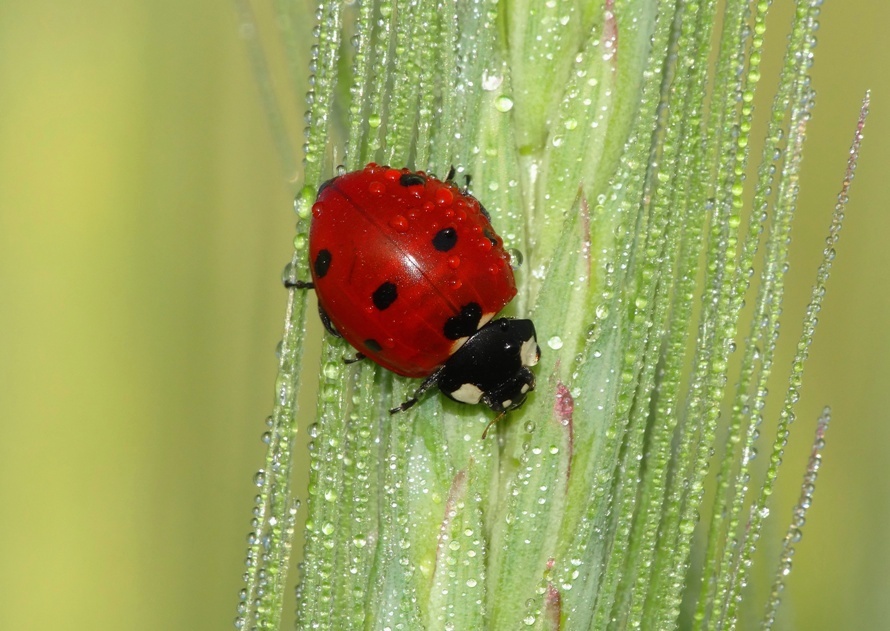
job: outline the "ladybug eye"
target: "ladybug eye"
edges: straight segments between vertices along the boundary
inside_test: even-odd
[[[457,231],[452,227],[442,229],[432,238],[432,243],[436,250],[443,252],[446,252],[450,250],[456,245],[457,239]]]

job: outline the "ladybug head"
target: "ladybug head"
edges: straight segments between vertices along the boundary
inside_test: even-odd
[[[527,394],[535,388],[535,377],[529,368],[538,362],[540,352],[533,323],[529,320],[502,318],[488,323],[477,331],[450,357],[441,370],[437,381],[439,389],[448,397],[459,402],[474,404],[482,402],[497,412],[515,409],[524,404]]]

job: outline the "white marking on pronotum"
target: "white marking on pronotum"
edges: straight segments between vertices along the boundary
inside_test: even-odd
[[[530,388],[529,384],[525,383],[521,388],[521,393],[525,394],[526,393],[528,392]]]
[[[481,399],[483,393],[478,387],[470,383],[461,384],[461,387],[451,393],[452,398],[458,401],[469,404],[477,404]]]
[[[520,354],[523,366],[530,367],[537,364],[539,358],[538,345],[534,336],[522,343]]]
[[[512,405],[512,400],[508,399],[502,402],[502,406],[505,410],[506,409],[511,405]]]

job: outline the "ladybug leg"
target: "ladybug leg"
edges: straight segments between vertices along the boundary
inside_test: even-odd
[[[326,311],[319,304],[318,309],[320,318],[325,329],[332,335],[336,337],[342,337],[340,333],[335,329]],[[289,289],[314,289],[315,286],[313,282],[296,280],[298,281],[285,281],[284,286]],[[364,357],[363,354],[362,356],[348,362],[346,363],[351,363]]]
[[[314,282],[302,281],[298,280],[296,281],[285,281],[284,284],[285,288],[290,289],[314,289]]]
[[[355,356],[343,359],[344,364],[350,364],[355,363],[362,360],[367,357],[361,352],[357,352]]]
[[[399,412],[402,412],[414,406],[428,389],[435,385],[437,385],[439,376],[443,369],[439,368],[424,380],[410,398],[398,406],[390,409],[390,414],[395,414]]]
[[[465,195],[469,195],[469,191],[471,183],[472,178],[470,174],[465,174],[464,179],[465,177],[465,186],[462,192]]]
[[[319,304],[318,309],[319,315],[323,325],[328,332],[332,335],[338,338],[342,336],[336,329],[326,311]]]
[[[456,173],[456,168],[452,165],[451,165],[446,178],[445,181],[448,182],[452,182]]]

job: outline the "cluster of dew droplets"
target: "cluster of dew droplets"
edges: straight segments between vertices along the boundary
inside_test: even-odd
[[[342,19],[341,8],[338,3],[319,4],[315,17],[317,25],[313,31],[315,42],[310,49],[310,63],[309,90],[306,95],[307,111],[305,119],[307,125],[304,129],[305,142],[303,146],[306,166],[306,175],[311,179],[318,176],[318,171],[328,141],[327,124],[334,92],[339,54],[341,33],[340,24]]]
[[[289,481],[293,452],[295,401],[302,352],[298,339],[305,313],[305,302],[292,298],[289,304],[285,335],[278,349],[280,365],[275,387],[274,413],[267,420],[268,429],[261,437],[268,447],[265,467],[257,472],[253,480],[260,491],[255,497],[244,579],[246,584],[240,595],[235,626],[241,630],[251,621],[263,627],[276,626],[280,618],[283,589],[287,574],[298,502],[290,497]],[[317,26],[313,34],[317,42],[311,47],[309,90],[306,96],[307,107],[304,151],[307,181],[317,181],[328,135],[326,123],[335,80],[336,60],[339,53],[341,10],[339,3],[319,6],[316,16]],[[306,259],[306,228],[315,196],[315,187],[305,186],[295,198],[295,210],[299,218],[294,244],[294,257],[282,272],[282,280],[291,287],[298,279],[298,273]]]
[[[741,573],[733,600],[737,603],[741,597],[738,591],[746,582],[754,547],[760,535],[760,524],[769,512],[765,505],[773,490],[778,468],[781,464],[789,434],[789,426],[795,419],[793,408],[799,399],[804,366],[808,356],[825,293],[825,288],[835,256],[834,247],[838,240],[851,183],[856,169],[863,130],[868,111],[870,96],[867,92],[861,106],[859,119],[851,147],[844,180],[833,213],[822,261],[817,272],[816,279],[804,319],[803,328],[792,363],[789,385],[781,413],[767,473],[760,496],[752,507],[748,538],[741,555]]]
[[[774,623],[784,589],[786,577],[790,574],[792,567],[792,560],[795,550],[794,545],[801,540],[807,512],[812,504],[816,480],[821,464],[822,456],[821,452],[825,445],[824,438],[831,416],[831,411],[829,407],[825,407],[818,421],[814,440],[804,476],[799,499],[793,510],[791,522],[783,542],[774,584],[770,592],[762,625],[763,629],[770,629]]]
[[[248,547],[245,563],[247,570],[242,578],[248,586],[240,591],[236,618],[233,625],[238,629],[244,629],[248,617],[257,620],[264,611],[263,599],[278,587],[278,582],[284,580],[291,538],[294,532],[299,501],[288,499],[288,488],[282,488],[279,482],[282,474],[286,474],[282,460],[282,453],[290,449],[291,436],[276,426],[273,416],[268,416],[265,423],[268,429],[261,436],[262,442],[269,446],[271,457],[266,460],[272,470],[259,469],[252,480],[261,491],[254,498],[253,516],[250,523],[251,530],[247,538]],[[283,521],[275,517],[275,506],[287,506]],[[276,541],[285,541],[283,559],[272,543]],[[285,396],[280,390],[284,387],[279,384],[279,396]]]
[[[435,588],[441,589],[440,596],[433,600],[440,600],[441,604],[432,614],[434,620],[443,624],[443,628],[457,631],[461,629],[462,618],[466,613],[461,603],[469,603],[472,610],[481,611],[485,604],[486,573],[484,564],[485,547],[481,530],[482,523],[480,517],[484,498],[478,493],[472,493],[469,497],[459,496],[446,513],[446,521],[440,532]]]
[[[266,418],[267,429],[262,433],[261,440],[268,448],[265,467],[258,470],[252,479],[259,492],[255,497],[245,562],[246,568],[243,578],[247,586],[240,592],[234,624],[237,629],[244,629],[248,620],[261,620],[276,616],[271,610],[277,608],[276,602],[280,597],[286,575],[299,501],[291,498],[288,482],[295,429],[291,420],[294,402],[294,373],[297,363],[293,350],[284,358],[284,345],[281,341],[276,350],[281,365],[275,388],[275,413]],[[289,281],[292,273],[290,266],[283,274]]]
[[[825,287],[835,255],[835,248],[843,222],[850,186],[854,176],[870,101],[870,94],[866,93],[861,106],[859,119],[851,146],[844,180],[833,213],[822,261],[817,273],[817,279],[804,321],[804,330],[798,343],[796,356],[792,364],[791,383],[786,401],[786,410],[798,400],[803,368],[815,330],[817,319],[825,293]],[[830,409],[826,407],[818,423],[815,440],[805,476],[800,499],[794,510],[791,524],[783,544],[783,550],[775,583],[768,603],[764,620],[764,628],[770,628],[774,621],[784,584],[784,577],[790,573],[792,556],[794,552],[793,544],[799,541],[806,513],[812,501],[815,480],[821,461],[820,451],[824,445],[824,434],[830,419]],[[783,452],[779,449],[774,452],[774,461],[779,462]],[[788,411],[789,423],[794,416]],[[784,437],[780,445],[785,443]]]

